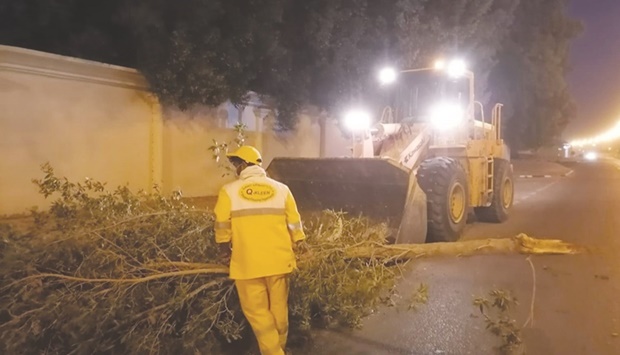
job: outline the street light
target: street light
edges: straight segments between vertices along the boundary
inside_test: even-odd
[[[601,143],[606,143],[619,140],[620,138],[620,122],[619,122],[610,129],[598,135],[591,138],[575,140],[571,142],[571,145],[578,147],[589,145],[595,145]]]

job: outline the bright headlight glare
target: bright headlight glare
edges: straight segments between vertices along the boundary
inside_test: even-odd
[[[595,152],[594,152],[590,151],[592,152],[587,152],[584,156],[586,160],[593,161],[597,159],[598,158],[598,154]]]
[[[386,85],[392,83],[396,80],[397,74],[395,69],[388,67],[382,69],[379,73],[379,80],[381,84]]]
[[[447,68],[448,75],[449,75],[454,78],[458,78],[464,76],[467,70],[467,68],[465,62],[461,60],[452,60],[449,64]]]
[[[344,119],[345,126],[352,131],[363,131],[370,128],[371,122],[371,118],[369,113],[363,110],[351,110],[345,114]]]
[[[464,117],[464,113],[462,108],[458,104],[450,103],[439,103],[432,107],[430,111],[430,121],[432,125],[436,128],[440,130],[444,130],[453,128],[459,125],[462,121]]]

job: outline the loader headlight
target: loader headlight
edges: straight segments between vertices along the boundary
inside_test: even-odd
[[[350,111],[345,114],[344,119],[344,123],[347,128],[352,131],[363,131],[369,129],[371,124],[371,117],[368,112],[363,110],[356,109]]]
[[[387,67],[382,69],[379,73],[379,80],[382,85],[387,85],[392,83],[396,80],[397,76],[397,74],[396,70],[390,67]]]
[[[585,156],[585,159],[590,161],[594,161],[598,159],[598,154],[595,152],[592,151],[585,153],[584,158]]]
[[[447,71],[449,76],[453,78],[459,78],[463,76],[464,76],[467,71],[467,67],[464,61],[457,59],[455,59],[450,62],[447,67]]]
[[[462,108],[457,104],[453,103],[449,103],[443,102],[444,103],[439,103],[431,107],[429,116],[431,124],[437,129],[441,130],[445,130],[453,128],[459,125],[463,121],[464,117],[464,113]]]

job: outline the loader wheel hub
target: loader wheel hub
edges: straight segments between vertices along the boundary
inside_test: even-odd
[[[507,177],[504,182],[502,188],[502,204],[504,208],[508,209],[512,205],[513,195],[513,183],[511,179]]]
[[[465,203],[466,199],[464,187],[459,183],[455,183],[452,187],[450,191],[449,197],[449,201],[450,217],[453,223],[459,223],[464,217],[466,208]]]

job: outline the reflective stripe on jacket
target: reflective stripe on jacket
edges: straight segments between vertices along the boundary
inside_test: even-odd
[[[296,267],[295,256],[292,249],[292,243],[305,238],[295,200],[287,186],[267,177],[265,172],[260,166],[250,166],[242,171],[238,180],[224,186],[220,191],[215,209],[216,218],[215,227],[217,243],[232,242],[232,252],[230,268],[230,279],[249,279],[289,273]]]

